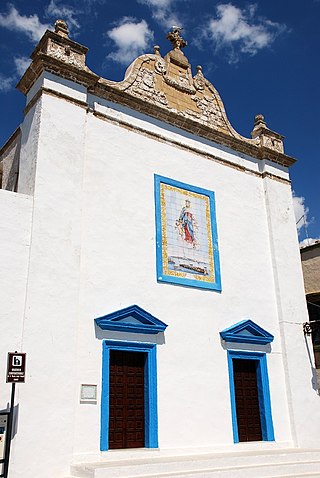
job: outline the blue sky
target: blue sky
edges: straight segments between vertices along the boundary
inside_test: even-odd
[[[163,57],[171,47],[165,36],[173,24],[184,27],[183,36],[189,43],[184,50],[195,74],[197,65],[202,65],[204,74],[218,90],[224,103],[229,120],[238,133],[249,136],[252,129],[254,116],[259,113],[263,113],[269,127],[285,136],[285,152],[299,160],[290,170],[293,188],[295,195],[294,201],[297,219],[304,215],[305,219],[298,224],[300,241],[304,241],[306,234],[305,223],[310,239],[320,239],[320,189],[319,184],[320,142],[319,125],[320,97],[319,93],[320,75],[319,53],[320,49],[320,0],[306,0],[302,2],[295,0],[272,0],[250,3],[243,1],[175,0],[58,0],[14,0],[8,3],[2,0],[0,6],[0,95],[1,113],[0,145],[4,143],[20,123],[25,102],[24,96],[15,89],[15,85],[28,65],[28,58],[41,36],[47,28],[53,29],[54,20],[61,17],[68,22],[72,38],[88,47],[87,64],[96,73],[103,77],[117,81],[122,80],[127,66],[139,54],[153,51],[153,45],[158,44]]]

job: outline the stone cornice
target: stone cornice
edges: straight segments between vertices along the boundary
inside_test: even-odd
[[[217,162],[247,174],[262,178],[267,178],[286,184],[291,184],[290,180],[282,177],[276,174],[273,174],[267,171],[261,172],[255,171],[242,165],[233,162],[197,147],[189,144],[187,146],[184,141],[171,138],[164,134],[160,134],[149,130],[145,128],[132,123],[130,120],[121,119],[117,116],[116,116],[98,111],[88,105],[88,103],[71,97],[67,95],[49,88],[42,87],[36,93],[25,108],[24,113],[27,114],[40,98],[44,94],[58,98],[71,103],[81,108],[86,109],[87,113],[90,113],[101,120],[116,124],[119,126],[129,130],[146,136],[158,141],[171,144],[180,149],[190,151],[211,161]],[[7,146],[12,138],[3,147]]]
[[[67,35],[57,28],[57,32],[47,31],[31,56],[32,62],[16,87],[26,95],[41,73],[46,71],[85,86],[90,93],[98,98],[120,104],[175,126],[196,135],[261,160],[268,160],[289,168],[296,160],[283,152],[282,136],[267,128],[262,115],[257,116],[252,138],[245,138],[235,131],[228,120],[220,96],[211,83],[203,76],[201,67],[197,68],[197,74],[192,78],[190,65],[181,50],[174,49],[162,58],[158,50],[153,54],[139,56],[130,66],[123,82],[114,82],[100,77],[91,71],[85,64],[85,55],[89,49],[69,39]]]
[[[27,94],[39,76],[45,71],[47,71],[61,77],[85,86],[90,92],[93,88],[93,86],[98,80],[100,78],[88,69],[80,69],[71,64],[50,56],[40,52],[31,64],[17,85],[17,87],[22,93]]]
[[[98,81],[92,93],[99,97],[112,102],[124,105],[132,109],[151,116],[194,134],[212,141],[226,146],[234,150],[248,155],[261,160],[269,160],[278,164],[288,167],[294,164],[296,160],[289,156],[262,146],[262,147],[253,143],[244,142],[240,139],[226,134],[223,132],[213,129],[206,125],[202,125],[192,119],[183,117],[176,112],[168,110],[159,105],[148,104],[144,100],[134,97],[116,89],[112,88],[112,85],[103,84],[102,86]]]

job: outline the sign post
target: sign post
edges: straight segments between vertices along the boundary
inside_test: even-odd
[[[0,478],[7,478],[8,476],[10,454],[12,434],[13,422],[14,405],[15,397],[15,387],[16,383],[24,383],[25,381],[26,353],[21,353],[15,352],[13,353],[8,353],[6,382],[12,384],[11,391],[10,411],[6,412],[7,418],[5,432],[4,457],[3,464],[3,474],[0,475]]]

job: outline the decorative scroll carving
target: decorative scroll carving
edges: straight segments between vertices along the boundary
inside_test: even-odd
[[[283,147],[283,143],[282,141],[278,141],[274,140],[273,145],[273,149],[282,153],[283,153],[284,149]]]
[[[179,81],[180,85],[185,86],[183,87],[188,87],[189,85],[189,81],[188,74],[186,73],[180,73],[179,76]]]
[[[155,63],[155,68],[156,72],[160,73],[161,74],[165,74],[167,70],[167,66],[165,61],[161,58],[159,58]]]
[[[143,89],[148,91],[148,89],[153,88],[154,88],[154,77],[153,73],[148,70],[145,69],[144,72],[140,86]]]
[[[201,112],[200,115],[192,111],[188,110],[187,112],[188,114],[196,117],[202,121],[209,124],[213,126],[224,127],[226,126],[222,114],[219,109],[218,109],[214,98],[212,97],[205,96],[201,98],[201,97],[194,96],[192,99],[196,102],[197,106]]]
[[[269,137],[265,137],[262,142],[263,146],[267,147],[272,149],[273,147],[273,142],[271,138]]]
[[[42,72],[47,70],[67,79],[83,85],[91,92],[97,95],[135,108],[138,104],[138,110],[166,121],[207,138],[214,138],[222,144],[228,145],[241,152],[289,166],[294,163],[294,159],[284,155],[282,136],[268,128],[262,115],[256,116],[251,138],[245,138],[234,130],[228,120],[218,93],[202,73],[202,68],[198,65],[196,75],[192,78],[191,67],[188,60],[181,50],[188,43],[180,36],[181,27],[173,27],[167,36],[174,48],[162,58],[159,46],[154,46],[154,54],[142,55],[133,62],[127,70],[124,80],[119,83],[101,78],[90,70],[85,63],[88,48],[73,41],[69,37],[67,24],[62,20],[57,20],[54,33],[48,29],[32,55],[32,63],[18,84],[18,89],[26,94]],[[197,122],[202,127],[194,129]]]
[[[197,66],[197,73],[194,78],[193,81],[194,85],[197,90],[204,90],[205,86],[205,79],[202,72],[202,68],[199,64],[199,66]]]
[[[263,146],[268,148],[279,152],[283,152],[283,145],[282,141],[279,141],[269,136],[262,136],[260,140],[260,144]]]
[[[259,114],[255,116],[253,132],[252,130],[251,134],[252,139],[257,140],[261,146],[265,147],[272,150],[282,153],[284,152],[283,143],[283,137],[277,133],[274,132],[268,128],[263,115]]]
[[[72,65],[78,68],[84,68],[85,64],[84,63],[84,56],[73,51],[71,49],[68,45],[64,47],[53,42],[50,43],[47,53],[51,56],[70,65]]]
[[[164,92],[159,91],[155,89],[155,73],[143,67],[138,73],[136,79],[132,85],[126,90],[136,96],[141,96],[147,99],[153,103],[159,103],[163,105],[167,105],[168,101],[166,96]]]
[[[181,91],[192,95],[196,93],[196,91],[194,87],[189,85],[190,84],[186,85],[184,79],[182,79],[182,83],[179,82],[171,77],[167,76],[164,76],[164,79],[167,84],[174,87]],[[183,78],[180,75],[179,79]]]

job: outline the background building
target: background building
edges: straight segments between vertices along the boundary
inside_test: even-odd
[[[159,49],[138,58],[127,69],[124,81],[117,83],[98,77],[85,64],[87,48],[69,39],[67,25],[57,20],[54,32],[47,31],[32,54],[32,62],[17,86],[27,97],[24,122],[1,150],[2,186],[0,197],[1,218],[1,276],[2,306],[1,363],[5,364],[7,350],[27,352],[27,381],[17,390],[17,426],[14,437],[11,469],[13,478],[58,478],[68,476],[187,476],[214,476],[222,471],[228,478],[245,472],[245,476],[279,476],[279,463],[283,477],[318,472],[320,460],[318,430],[320,411],[302,327],[307,318],[288,169],[295,161],[284,153],[282,136],[268,128],[262,115],[256,116],[251,139],[242,137],[229,125],[220,96],[198,67],[195,76],[182,49],[186,45],[177,27],[167,34],[173,48],[162,58]],[[9,386],[1,387],[0,398],[4,409],[10,392]]]
[[[320,295],[320,242],[304,247],[300,249],[301,258],[305,289],[306,297],[309,319],[309,323],[305,325],[305,330],[307,334],[311,334],[314,354],[314,362],[317,376],[318,388],[320,383],[320,321]]]

